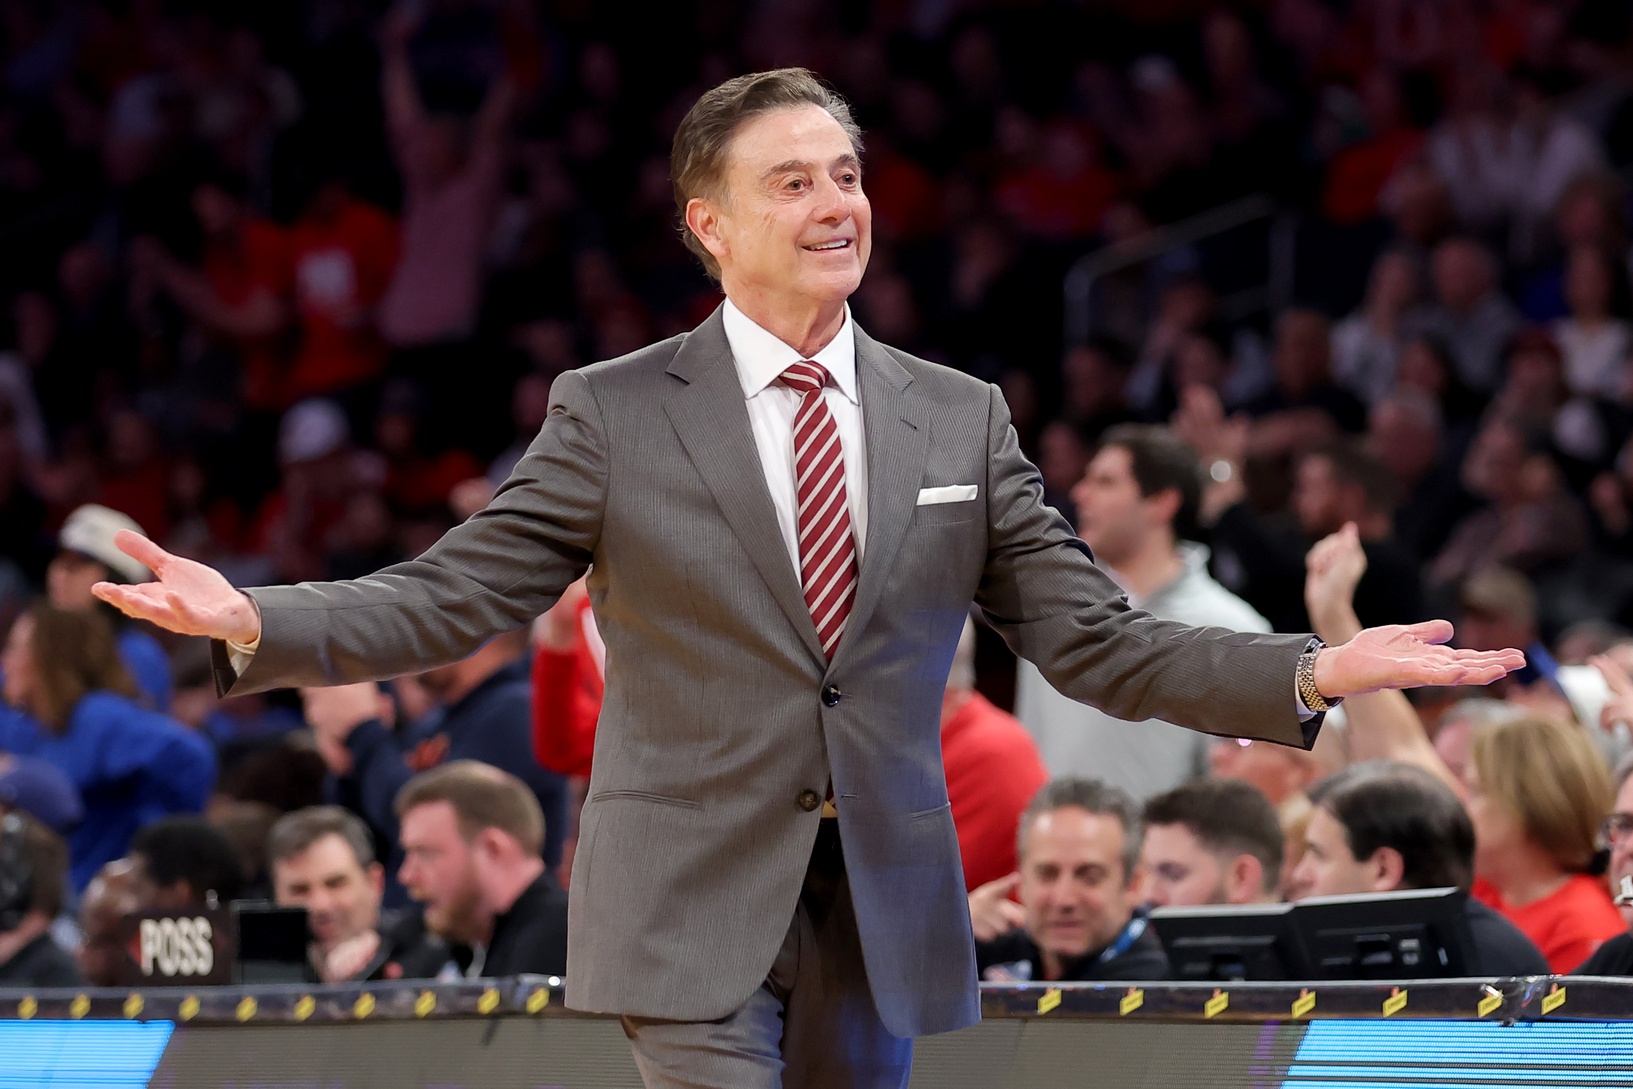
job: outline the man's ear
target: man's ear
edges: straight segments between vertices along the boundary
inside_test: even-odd
[[[1404,875],[1404,860],[1399,851],[1391,847],[1379,847],[1366,862],[1368,880],[1372,883],[1372,892],[1387,892],[1399,889]]]
[[[370,864],[365,871],[366,881],[376,898],[383,896],[385,880],[385,871],[383,865],[377,861]]]
[[[1164,524],[1171,524],[1177,516],[1183,501],[1180,491],[1175,488],[1167,488],[1143,498],[1148,507]]]
[[[1137,861],[1132,870],[1128,872],[1125,887],[1130,893],[1143,894],[1146,890],[1148,875],[1147,869],[1142,861]]]
[[[705,197],[693,197],[687,203],[684,216],[685,225],[717,261],[729,253],[729,246],[721,234],[721,218],[719,210],[714,202]]]
[[[1246,904],[1256,902],[1268,893],[1263,887],[1264,877],[1264,866],[1257,857],[1246,853],[1235,856],[1228,864],[1224,874],[1226,902],[1233,904]],[[1274,890],[1267,890],[1272,895]]]
[[[493,862],[505,856],[509,851],[513,842],[505,833],[495,827],[488,827],[480,830],[472,842],[473,850],[482,858],[489,862]]]

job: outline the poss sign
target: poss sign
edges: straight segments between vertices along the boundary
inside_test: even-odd
[[[151,912],[129,916],[124,920],[127,933],[123,946],[127,955],[120,977],[121,985],[146,987],[161,986],[200,986],[232,983],[236,942],[232,917],[228,911],[218,908],[201,908],[193,910]]]

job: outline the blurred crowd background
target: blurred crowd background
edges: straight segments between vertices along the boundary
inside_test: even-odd
[[[0,0],[0,627],[8,628],[0,800],[67,834],[73,895],[51,913],[120,904],[132,837],[172,814],[205,812],[240,860],[244,888],[274,891],[266,834],[280,816],[327,802],[355,815],[275,840],[297,855],[326,835],[342,839],[388,909],[432,895],[398,868],[412,858],[400,790],[425,771],[479,761],[530,787],[543,829],[512,807],[507,835],[543,864],[511,871],[521,889],[565,882],[593,729],[599,644],[578,600],[467,662],[373,691],[216,699],[208,648],[117,621],[88,596],[94,580],[145,577],[108,542],[127,525],[246,584],[355,576],[416,553],[488,500],[541,424],[556,375],[690,329],[719,303],[718,291],[679,242],[666,156],[674,126],[702,89],[743,70],[808,65],[850,100],[862,125],[876,246],[852,314],[877,339],[1000,384],[1048,495],[1141,605],[1191,620],[1343,637],[1349,625],[1454,619],[1463,646],[1526,648],[1531,667],[1491,692],[1436,691],[1335,717],[1316,755],[1074,722],[987,631],[976,635],[949,687],[949,722],[978,697],[984,749],[948,743],[948,767],[988,845],[965,851],[978,922],[1004,919],[1016,821],[1046,779],[1091,779],[1140,803],[1202,775],[1241,777],[1276,806],[1288,849],[1286,895],[1323,777],[1370,758],[1423,766],[1465,803],[1480,841],[1469,880],[1563,971],[1620,929],[1602,875],[1633,827],[1613,801],[1633,713],[1633,189],[1633,8],[1619,0],[1257,0],[1245,3],[707,0],[630,10],[578,0]],[[1524,911],[1582,877],[1598,928],[1553,948]],[[1062,807],[1138,820],[1100,794],[1055,790]],[[1504,757],[1475,755],[1492,727],[1526,723]],[[136,868],[196,850],[151,835]],[[93,949],[93,916],[57,943]],[[1491,798],[1500,764],[1524,786]],[[486,953],[490,931],[444,933]],[[488,889],[489,925],[516,896]]]

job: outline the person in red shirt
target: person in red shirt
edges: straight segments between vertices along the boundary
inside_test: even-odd
[[[941,737],[948,794],[968,891],[1016,871],[1016,837],[1021,813],[1049,778],[1035,744],[1022,724],[974,690],[974,625],[967,621],[942,698]],[[577,778],[590,775],[596,726],[601,701],[604,654],[581,582],[536,624],[533,666],[533,738],[535,758],[548,770]]]
[[[1602,880],[1590,874],[1598,849],[1598,830],[1604,814],[1610,811],[1613,795],[1609,773],[1596,746],[1579,726],[1537,717],[1524,717],[1483,727],[1474,736],[1467,805],[1477,835],[1473,895],[1504,915],[1540,949],[1555,973],[1568,973],[1606,941],[1627,929]]]
[[[1049,778],[1031,735],[1017,719],[992,704],[974,688],[974,624],[967,620],[944,692],[941,717],[941,739],[949,799],[957,832],[967,891],[1014,872],[1017,867],[1017,832],[1021,815]]]
[[[397,224],[388,214],[354,197],[339,180],[330,180],[319,187],[290,231],[290,251],[300,342],[292,367],[287,394],[291,402],[313,396],[339,394],[378,381],[385,371],[389,351],[376,328],[375,314],[396,265],[399,244]]]
[[[192,191],[192,207],[205,242],[198,266],[189,266],[168,253],[154,238],[137,238],[132,245],[132,263],[139,277],[146,276],[209,336],[236,349],[241,368],[241,392],[244,403],[251,411],[274,412],[288,407],[284,386],[287,358],[281,336],[290,321],[291,272],[287,234],[283,228],[251,211],[246,199],[247,182],[237,175],[221,173],[204,178]]]

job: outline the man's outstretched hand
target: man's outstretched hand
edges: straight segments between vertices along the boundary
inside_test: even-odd
[[[1520,650],[1473,651],[1440,646],[1452,637],[1453,626],[1441,619],[1411,625],[1391,625],[1365,629],[1344,644],[1322,650],[1316,657],[1314,676],[1316,687],[1325,698],[1333,699],[1387,689],[1488,684],[1525,665],[1525,656]]]
[[[101,582],[92,587],[96,596],[130,616],[147,621],[174,632],[250,644],[260,637],[259,611],[249,597],[233,587],[220,573],[205,565],[169,553],[148,538],[123,529],[114,537],[117,547],[152,570],[158,581],[132,585]]]

